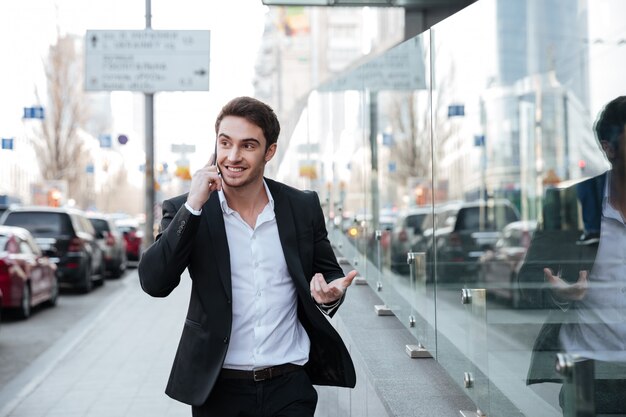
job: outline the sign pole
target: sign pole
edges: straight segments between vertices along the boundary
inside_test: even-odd
[[[145,225],[144,236],[145,248],[154,242],[154,213],[155,201],[154,178],[154,93],[149,92],[144,93],[145,101],[145,155],[146,159],[145,164]],[[146,29],[151,29],[151,0],[146,0]]]

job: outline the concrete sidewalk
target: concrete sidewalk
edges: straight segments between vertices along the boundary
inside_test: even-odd
[[[158,416],[191,417],[190,407],[173,400],[164,394],[164,390],[184,322],[190,289],[190,279],[185,275],[177,289],[169,297],[162,299],[151,298],[140,289],[136,270],[125,278],[126,287],[113,297],[111,302],[81,321],[63,337],[0,392],[0,417],[151,417]]]

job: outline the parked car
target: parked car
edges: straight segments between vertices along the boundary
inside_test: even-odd
[[[423,223],[428,214],[432,212],[432,208],[426,207],[420,207],[407,210],[399,214],[390,234],[390,251],[391,269],[398,272],[408,274],[409,270],[409,266],[407,263],[407,253],[412,251],[416,248],[416,243],[423,232]]]
[[[519,214],[517,210],[508,200],[502,199],[494,200],[466,202],[448,205],[444,211],[447,215],[443,227],[434,230],[434,248],[429,248],[430,254],[426,256],[433,260],[433,254],[436,255],[437,282],[444,283],[475,282],[479,265],[478,261],[487,249],[492,249],[506,225],[519,220]]]
[[[60,287],[74,287],[88,293],[95,283],[102,284],[104,280],[104,265],[102,252],[95,238],[95,230],[83,212],[74,209],[39,206],[31,207],[11,207],[5,212],[0,220],[0,224],[23,227],[31,233],[42,250],[57,266],[57,276]]]
[[[126,242],[122,233],[115,224],[113,220],[103,214],[89,213],[87,217],[95,230],[95,237],[102,251],[104,259],[104,269],[106,274],[116,278],[121,276],[126,269],[127,265]]]
[[[488,296],[495,296],[509,300],[514,308],[520,308],[522,299],[517,278],[519,272],[537,225],[537,221],[517,221],[509,224],[503,229],[502,234],[492,249],[486,250],[479,260],[479,282],[486,287]]]
[[[121,231],[125,242],[125,249],[128,262],[129,261],[138,262],[140,258],[143,236],[143,231],[141,231],[139,224],[137,221],[130,219],[124,219],[122,220],[116,220],[116,225],[119,231]]]
[[[2,309],[15,309],[20,318],[27,318],[31,315],[32,307],[44,303],[52,306],[56,305],[58,294],[58,284],[56,274],[56,265],[50,261],[48,257],[44,256],[30,233],[26,229],[18,227],[0,226],[0,290],[4,296],[2,303]]]

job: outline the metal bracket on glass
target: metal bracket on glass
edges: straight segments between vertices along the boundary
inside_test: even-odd
[[[463,417],[486,417],[488,416],[479,409],[475,411],[460,410],[460,416]]]
[[[383,286],[382,282],[378,281],[377,284],[376,288],[378,292],[381,292],[383,288]]]
[[[374,305],[376,313],[378,316],[389,316],[393,315],[393,313],[391,309],[387,306],[383,304],[384,305]]]
[[[405,346],[405,351],[410,358],[432,358],[432,356],[428,350],[420,343],[416,344],[418,345],[413,345],[413,344]]]
[[[564,411],[563,415],[566,417],[591,417],[596,415],[595,410],[595,388],[594,384],[595,374],[594,360],[586,359],[565,353],[557,353],[556,371],[563,376],[563,397]]]
[[[349,261],[344,257],[337,257],[337,260],[340,265],[344,265],[349,264]]]
[[[409,265],[411,273],[410,274],[412,281],[413,279],[417,282],[425,282],[426,278],[426,252],[407,252],[407,262]]]
[[[358,261],[358,257],[354,257],[352,263],[353,266],[357,266],[359,262]]]
[[[471,304],[472,302],[472,293],[471,289],[464,288],[463,290],[462,288],[461,299],[462,304]]]
[[[353,283],[357,285],[365,285],[367,284],[367,280],[362,276],[358,276],[354,278]]]

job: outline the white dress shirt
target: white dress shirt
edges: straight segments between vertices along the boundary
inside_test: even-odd
[[[620,212],[611,206],[608,200],[610,181],[610,173],[607,178],[602,205],[601,236],[594,264],[588,276],[588,289],[583,299],[572,305],[573,322],[563,324],[560,333],[560,339],[566,351],[592,359],[616,362],[626,362],[626,224]]]
[[[230,340],[223,368],[249,370],[287,363],[303,365],[308,361],[310,339],[297,317],[297,296],[295,287],[287,267],[279,236],[274,210],[274,201],[265,181],[264,185],[269,201],[258,217],[254,229],[247,224],[238,213],[230,208],[222,191],[218,191],[219,198],[224,220],[230,255],[231,280],[232,284],[232,311],[233,317]],[[197,215],[201,211],[195,211],[185,204],[188,210]]]

